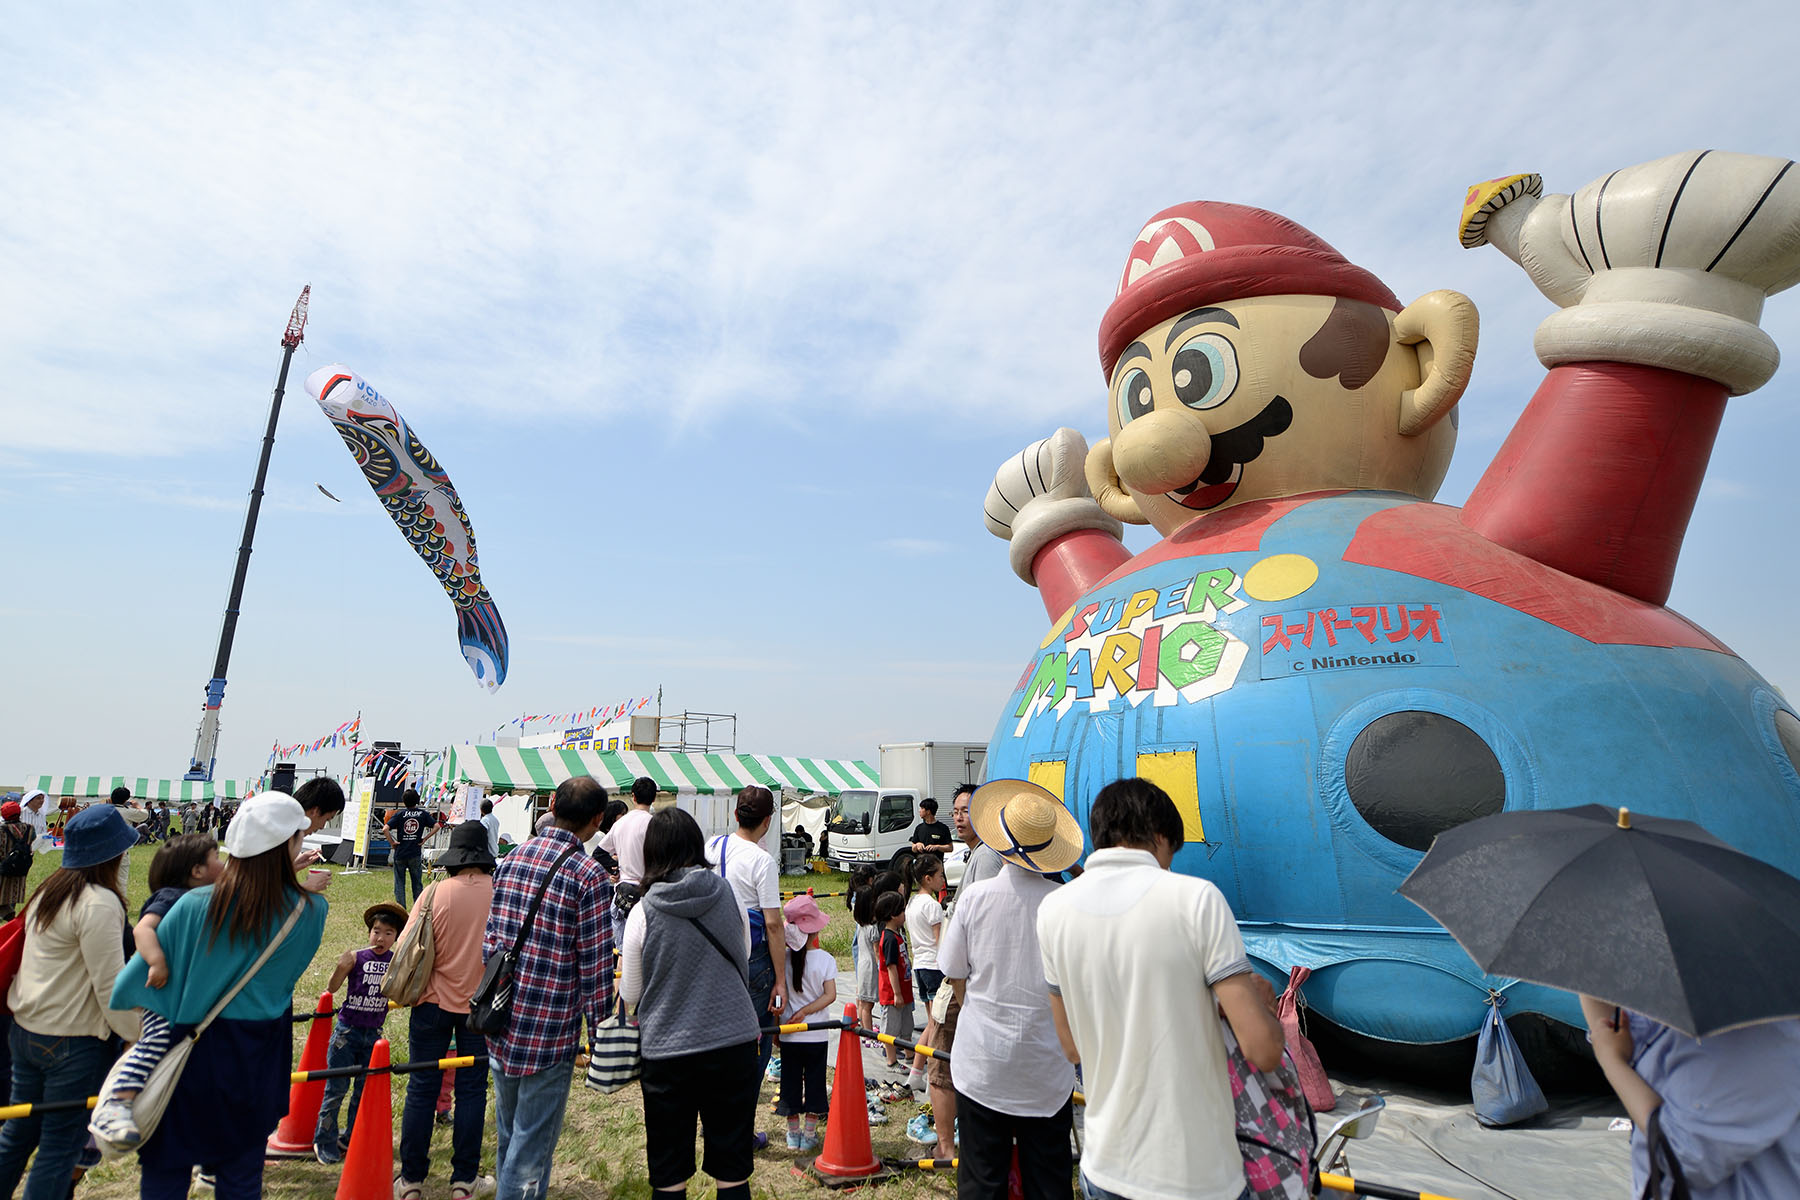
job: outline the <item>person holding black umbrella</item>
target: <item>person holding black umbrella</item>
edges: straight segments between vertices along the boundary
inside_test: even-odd
[[[1634,1123],[1632,1142],[1633,1188],[1642,1197],[1682,1197],[1673,1180],[1682,1179],[1691,1200],[1749,1200],[1766,1197],[1800,1197],[1800,1020],[1791,1019],[1739,1027],[1699,1039],[1590,996],[1581,997],[1597,1062]]]
[[[1733,848],[1692,822],[1589,805],[1570,809],[1506,812],[1472,821],[1442,833],[1399,890],[1441,922],[1484,971],[1578,993],[1598,1064],[1633,1121],[1633,1194],[1658,1200],[1744,1200],[1800,1196],[1800,901],[1800,880]]]

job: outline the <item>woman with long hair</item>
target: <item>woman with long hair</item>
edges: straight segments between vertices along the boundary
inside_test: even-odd
[[[111,805],[96,805],[68,819],[62,866],[39,885],[25,906],[25,938],[21,964],[6,998],[16,1020],[10,1036],[13,1103],[32,1103],[89,1098],[95,1093],[112,1061],[111,1037],[137,1038],[139,1021],[129,1002],[116,1010],[108,1003],[123,962],[127,911],[119,883],[120,857],[138,840],[135,832]],[[38,1152],[24,1190],[24,1200],[61,1200],[69,1192],[71,1175],[86,1141],[87,1112],[79,1109],[10,1119],[0,1126],[0,1197],[14,1195],[34,1146]]]
[[[717,1181],[719,1200],[748,1200],[759,1071],[757,1053],[760,1024],[747,986],[750,945],[749,917],[728,883],[708,867],[704,837],[692,815],[672,807],[653,814],[645,832],[643,895],[627,919],[621,957],[620,993],[626,1004],[636,1006],[640,1033],[643,1099],[650,1184],[659,1193],[681,1195],[694,1171],[695,1119],[703,1124],[705,1152],[702,1168]]]
[[[314,892],[330,881],[327,874],[298,881],[293,864],[310,821],[298,802],[284,793],[266,792],[243,803],[227,828],[224,845],[230,857],[219,882],[188,890],[171,908],[156,930],[167,962],[168,982],[159,988],[148,987],[146,962],[135,956],[120,974],[112,995],[114,1005],[140,1006],[161,1017],[170,1039],[187,1035],[242,978],[248,981],[197,1041],[160,1125],[140,1151],[141,1196],[146,1200],[180,1200],[188,1194],[192,1166],[204,1162],[215,1170],[217,1200],[244,1200],[261,1195],[264,1145],[286,1111],[292,1048],[292,992],[321,942],[327,904]],[[251,969],[271,943],[276,948],[261,968]]]

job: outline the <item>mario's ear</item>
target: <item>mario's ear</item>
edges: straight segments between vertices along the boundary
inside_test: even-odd
[[[1400,345],[1417,347],[1421,381],[1418,388],[1401,393],[1398,429],[1403,436],[1416,436],[1428,430],[1458,402],[1470,382],[1479,333],[1479,318],[1473,302],[1459,292],[1442,289],[1425,294],[1394,317],[1394,330]]]
[[[1103,511],[1109,516],[1121,522],[1140,525],[1149,523],[1136,502],[1123,488],[1114,466],[1110,438],[1101,440],[1091,448],[1085,461],[1085,475],[1090,492]]]

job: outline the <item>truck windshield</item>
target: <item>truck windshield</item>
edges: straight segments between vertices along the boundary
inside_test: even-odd
[[[876,804],[876,793],[869,791],[852,791],[843,791],[832,803],[828,827],[833,833],[852,834],[867,834],[872,831]]]

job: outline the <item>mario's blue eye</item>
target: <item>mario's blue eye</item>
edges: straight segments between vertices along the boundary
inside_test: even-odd
[[[1154,396],[1149,378],[1145,371],[1134,368],[1128,371],[1119,385],[1117,402],[1119,421],[1121,429],[1133,420],[1150,412],[1154,406]]]
[[[1210,332],[1201,334],[1185,342],[1175,354],[1171,363],[1172,380],[1177,398],[1185,405],[1194,409],[1209,409],[1224,403],[1234,392],[1239,376],[1237,356],[1231,343],[1224,335]]]

